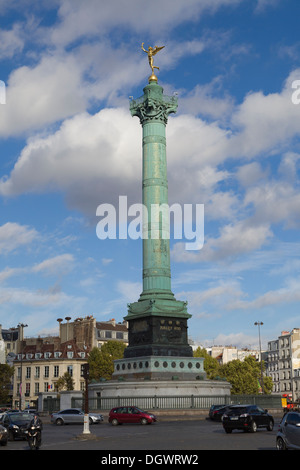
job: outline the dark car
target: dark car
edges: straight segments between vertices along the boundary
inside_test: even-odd
[[[224,405],[212,405],[209,411],[209,418],[214,421],[221,421],[222,419],[223,414],[230,408],[228,407],[230,406],[222,404]]]
[[[8,437],[8,433],[7,429],[4,426],[0,425],[0,444],[1,446],[5,446],[7,445]]]
[[[276,449],[281,450],[295,449],[300,450],[300,412],[287,412],[280,423],[278,432],[276,438]]]
[[[8,439],[13,440],[17,438],[26,439],[26,435],[25,431],[27,430],[29,425],[32,420],[32,416],[27,413],[18,412],[16,413],[6,413],[2,416],[1,420],[1,424],[7,429],[8,433]]]
[[[229,407],[229,410],[224,414],[222,419],[223,427],[226,433],[231,433],[235,429],[251,432],[256,432],[258,428],[267,428],[267,430],[272,431],[274,424],[274,419],[267,411],[256,405],[234,405]]]
[[[110,411],[108,420],[112,425],[116,425],[126,423],[132,423],[151,424],[157,420],[155,415],[149,412],[143,411],[138,408],[134,406],[123,406],[121,407],[114,408]]]

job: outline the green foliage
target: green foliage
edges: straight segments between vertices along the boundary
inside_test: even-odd
[[[236,395],[241,394],[259,394],[261,390],[260,380],[261,382],[261,369],[260,362],[256,362],[255,358],[252,356],[245,357],[244,361],[236,360],[231,361],[223,365],[219,365],[218,361],[210,356],[204,348],[198,347],[194,352],[194,357],[204,357],[204,369],[207,374],[207,378],[210,379],[222,378],[228,381],[232,386],[231,393]],[[264,390],[266,394],[270,394],[272,391],[273,383],[271,378],[265,376],[263,377],[264,385]],[[263,371],[265,367],[263,362]]]
[[[9,393],[11,381],[11,379],[14,373],[14,368],[9,366],[6,364],[0,364],[0,402],[1,404],[5,404],[9,402],[10,398]]]
[[[219,376],[226,378],[227,381],[231,383],[232,387],[231,392],[233,394],[259,394],[261,388],[260,384],[261,376],[261,367],[259,362],[257,362],[253,356],[249,356],[244,359],[244,361],[236,360],[231,361],[219,367]],[[272,380],[268,377],[264,377],[264,385],[265,393],[271,393],[272,387]],[[263,367],[264,369],[264,362]]]
[[[219,365],[218,361],[214,358],[211,357],[207,352],[205,348],[202,348],[198,347],[194,352],[194,357],[200,357],[204,358],[204,369],[207,375],[207,379],[212,379],[216,377],[218,374]]]
[[[64,390],[69,391],[74,390],[74,381],[71,375],[67,372],[66,372],[62,375],[64,376],[59,377],[56,383],[55,387],[58,392]]]
[[[89,372],[89,380],[100,380],[100,378],[111,379],[114,369],[113,361],[117,359],[122,359],[124,356],[124,351],[127,346],[123,343],[118,341],[110,340],[104,344],[100,349],[96,347],[92,349],[89,355],[88,362],[90,367]]]

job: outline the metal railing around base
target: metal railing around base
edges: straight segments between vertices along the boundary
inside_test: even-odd
[[[281,409],[281,397],[274,395],[243,395],[221,396],[201,396],[189,395],[187,396],[170,396],[128,397],[123,396],[111,397],[97,397],[89,399],[89,410],[109,410],[115,407],[122,406],[127,406],[134,405],[142,409],[153,410],[176,410],[199,409],[208,410],[212,405],[225,404],[256,404],[263,408],[276,409]],[[72,400],[72,407],[83,408],[83,400],[76,398]]]

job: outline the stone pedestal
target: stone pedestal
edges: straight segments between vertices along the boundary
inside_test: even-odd
[[[113,378],[126,381],[131,380],[186,380],[202,380],[206,379],[206,374],[203,365],[203,358],[183,357],[159,356],[150,355],[152,356],[136,357],[129,359],[123,359],[114,361],[114,371]]]

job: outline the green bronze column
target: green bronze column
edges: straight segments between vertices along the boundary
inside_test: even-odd
[[[129,345],[125,351],[124,357],[128,358],[144,356],[175,356],[192,357],[192,348],[188,345],[187,328],[187,319],[191,316],[187,312],[187,302],[176,300],[171,290],[170,247],[169,237],[170,233],[169,214],[163,212],[157,217],[158,208],[168,207],[167,159],[166,154],[166,137],[165,132],[169,114],[177,111],[177,96],[170,97],[163,94],[163,88],[158,85],[152,66],[152,74],[149,78],[149,84],[145,86],[143,96],[136,100],[132,100],[130,104],[131,115],[139,117],[143,130],[142,198],[146,213],[143,219],[143,290],[138,301],[128,305],[128,314],[125,318],[129,324]]]
[[[170,249],[169,242],[170,230],[168,213],[161,211],[168,207],[168,191],[165,129],[168,115],[177,111],[177,99],[173,97],[167,97],[163,95],[163,89],[153,79],[150,84],[145,87],[143,97],[139,100],[131,102],[130,110],[133,116],[139,116],[143,129],[143,157],[142,198],[145,209],[143,225],[143,292],[140,299],[162,298],[170,299],[174,297],[171,290]]]

